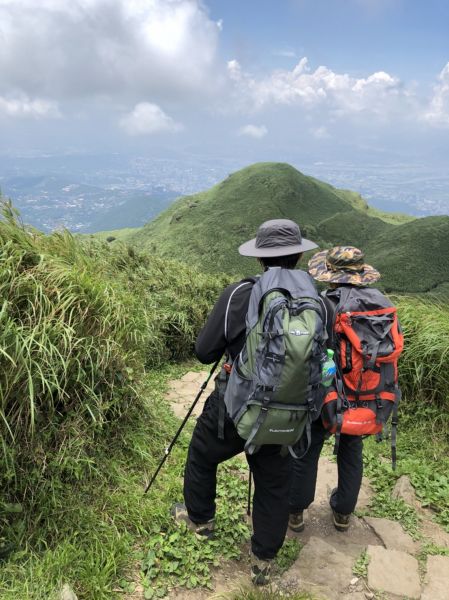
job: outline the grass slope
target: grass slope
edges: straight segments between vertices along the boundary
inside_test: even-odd
[[[335,189],[337,194],[342,194],[343,199],[350,201],[354,208],[360,211],[366,215],[378,218],[388,223],[395,225],[410,222],[416,219],[415,217],[401,213],[393,212],[388,212],[382,211],[368,205],[366,201],[359,193],[349,190],[345,190]]]
[[[174,420],[158,395],[158,371],[169,361],[191,357],[195,336],[225,281],[202,274],[184,265],[140,254],[133,249],[75,237],[64,231],[47,236],[23,226],[9,203],[4,203],[0,231],[0,542],[14,542],[17,552],[0,571],[1,599],[47,600],[64,580],[74,581],[79,599],[111,599],[119,576],[129,563],[136,536],[148,536],[162,505],[142,501],[143,470],[151,470],[174,431]]]
[[[442,293],[449,282],[449,216],[438,216],[419,219],[385,230],[373,239],[369,240],[365,247],[367,257],[382,274],[381,282],[386,291],[405,292],[429,292],[436,291]]]
[[[107,241],[111,243],[120,242],[126,242],[130,241],[135,234],[142,229],[139,227],[132,227],[128,228],[124,228],[113,230],[98,231],[98,232],[91,234],[77,234],[81,237],[95,239],[103,241]]]
[[[375,217],[368,217],[360,211],[354,211],[349,217],[347,213],[337,213],[319,223],[316,227],[316,236],[321,242],[324,247],[336,245],[353,245],[366,249],[367,240],[373,240],[374,243],[380,235],[395,229],[394,225],[385,222],[379,218]]]

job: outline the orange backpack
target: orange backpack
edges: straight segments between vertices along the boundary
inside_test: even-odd
[[[404,342],[397,316],[397,308],[378,290],[373,288],[341,287],[339,303],[336,308],[333,329],[335,352],[335,360],[337,368],[335,383],[327,392],[322,411],[322,420],[326,429],[336,434],[335,453],[337,452],[341,433],[362,436],[376,434],[380,435],[385,424],[392,413],[392,430],[391,435],[393,467],[396,463],[396,440],[397,410],[400,399],[400,390],[398,384],[398,359],[403,349]]]

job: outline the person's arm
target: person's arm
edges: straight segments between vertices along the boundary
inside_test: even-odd
[[[251,289],[254,282],[248,281],[233,284],[225,289],[216,303],[205,324],[198,336],[195,347],[195,353],[200,362],[207,364],[218,360],[227,350],[234,357],[240,350],[243,345],[245,337],[245,320]]]
[[[225,321],[226,310],[231,292],[229,286],[222,293],[212,310],[204,326],[201,330],[197,338],[195,346],[195,353],[197,357],[204,365],[218,360],[224,354],[227,344],[224,325]]]

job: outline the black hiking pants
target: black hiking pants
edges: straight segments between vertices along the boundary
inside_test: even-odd
[[[197,421],[190,443],[184,477],[184,497],[189,517],[194,523],[205,523],[215,516],[216,476],[218,464],[244,451],[245,441],[239,436],[231,419],[225,413],[224,428],[224,439],[218,439],[219,403],[218,393],[213,392],[206,401],[203,411]],[[290,484],[291,464],[290,456],[280,456],[280,446],[266,445],[253,455],[246,456],[254,477],[255,488],[253,502],[253,535],[251,539],[252,551],[260,559],[273,559],[283,543],[288,523],[288,497]]]
[[[363,445],[363,437],[341,434],[337,457],[338,475],[338,483],[337,492],[331,496],[330,503],[331,507],[340,514],[347,515],[354,511],[361,485],[363,472],[363,459],[362,455]],[[294,513],[304,510],[314,501],[319,458],[327,433],[320,419],[312,423],[312,434],[311,445],[306,455],[298,460],[293,460],[292,479],[291,483],[289,512]]]

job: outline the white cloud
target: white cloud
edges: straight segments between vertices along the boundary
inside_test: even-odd
[[[240,128],[238,134],[244,136],[248,136],[257,139],[261,139],[267,135],[268,131],[267,127],[264,125],[257,125],[249,124]]]
[[[258,79],[243,71],[239,63],[235,60],[228,62],[228,71],[229,79],[234,89],[234,102],[240,109],[248,111],[261,109],[274,105],[297,105],[309,110],[326,107],[335,116],[351,113],[372,112],[382,117],[390,111],[404,106],[410,99],[410,93],[405,90],[398,79],[383,71],[376,72],[365,78],[356,78],[344,73],[337,73],[324,66],[320,66],[313,71],[309,69],[307,57],[303,57],[292,70],[279,69],[272,72],[267,76]]]
[[[6,97],[0,96],[0,116],[4,116],[18,118],[32,118],[36,119],[49,118],[57,118],[62,117],[56,102],[51,101],[39,98],[31,99],[23,94],[15,97]]]
[[[230,60],[232,61],[228,61],[227,66],[228,74],[231,80],[237,82],[242,80],[243,79],[243,75],[241,67],[237,60]]]
[[[317,128],[312,130],[311,131],[312,135],[317,139],[327,139],[331,137],[326,127],[325,126],[321,126]]]
[[[285,58],[294,58],[296,57],[296,53],[292,50],[286,49],[281,49],[273,52],[274,55],[277,56]]]
[[[434,93],[428,108],[424,114],[424,119],[434,126],[449,126],[449,62],[448,62],[438,76],[439,83],[434,88]]]
[[[121,128],[129,135],[146,135],[164,132],[176,132],[182,130],[182,125],[175,121],[163,111],[160,107],[155,104],[143,102],[136,105],[133,111],[123,117],[120,121]]]
[[[210,20],[201,0],[46,0],[0,0],[0,94],[19,93],[61,99],[89,98],[93,95],[124,96],[133,100],[145,94],[165,96],[206,90],[211,87],[215,72],[215,56],[221,24]]]

